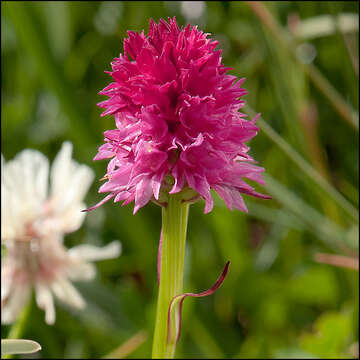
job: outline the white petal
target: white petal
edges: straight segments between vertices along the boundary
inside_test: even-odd
[[[11,190],[2,183],[1,190],[1,237],[2,241],[12,240],[18,235],[22,233],[22,230],[26,220],[23,215],[24,214],[22,204],[20,199],[17,193]]]
[[[72,149],[72,144],[69,142],[64,142],[60,150],[56,156],[54,160],[52,165],[50,177],[51,185],[51,194],[56,194],[61,192],[62,188],[67,186],[68,179],[71,174],[72,160],[71,161]]]
[[[72,177],[71,182],[72,188],[76,189],[75,190],[75,195],[72,201],[78,202],[83,200],[91,184],[92,183],[95,176],[94,171],[89,167],[86,165],[82,164],[77,166],[76,170]]]
[[[93,264],[85,262],[78,262],[71,265],[70,264],[66,270],[66,273],[70,280],[87,281],[94,279],[94,278],[96,274],[96,268]]]
[[[41,204],[45,199],[47,197],[48,183],[49,161],[43,154],[35,150],[26,149],[16,156],[14,160],[19,162],[22,169],[22,176],[19,180],[23,186],[24,192],[26,198],[30,203]]]
[[[57,215],[58,219],[62,220],[61,221],[61,230],[65,233],[70,233],[75,231],[79,229],[81,226],[85,218],[86,214],[86,213],[81,211],[86,208],[86,203],[77,203],[70,207],[63,213]]]
[[[23,178],[20,164],[15,161],[9,161],[4,167],[1,188],[4,199],[2,199],[2,210],[11,212],[13,217],[20,219],[25,222],[24,215],[24,204],[27,201],[22,199],[25,197],[23,195],[22,184],[19,184],[19,179]]]
[[[86,208],[86,205],[83,203],[79,203],[68,209],[64,212],[56,213],[49,216],[45,219],[40,219],[40,221],[34,223],[34,228],[36,228],[36,231],[44,236],[48,234],[61,233],[70,233],[78,230],[81,226],[87,213],[80,211]]]
[[[2,257],[1,272],[1,301],[5,300],[8,297],[13,286],[13,276],[15,268],[15,261],[13,261],[11,257],[4,257],[3,259]]]
[[[93,245],[85,244],[79,245],[72,248],[68,251],[69,255],[73,257],[79,258],[88,261],[94,261],[107,259],[114,258],[118,257],[121,253],[121,249],[122,249],[120,241],[114,241],[101,248]]]
[[[9,297],[2,311],[1,321],[3,324],[7,324],[11,323],[15,320],[19,313],[26,305],[30,299],[31,289],[32,288],[28,285],[23,284],[14,288]]]
[[[1,301],[5,300],[9,295],[12,287],[12,283],[11,279],[2,277],[1,286]]]
[[[94,178],[94,173],[92,169],[85,165],[80,165],[75,161],[71,159],[72,149],[71,143],[65,142],[62,147],[53,164],[51,174],[51,179],[52,207],[57,214],[61,213],[74,206],[78,206],[85,196]]]
[[[55,309],[53,299],[51,292],[47,286],[39,283],[35,286],[36,297],[36,301],[38,306],[45,311],[45,322],[49,325],[53,325],[55,322]]]
[[[12,211],[9,197],[9,193],[7,189],[2,186],[1,189],[1,237],[2,241],[9,240],[7,239],[12,239],[14,236],[16,231],[15,231],[14,227],[16,227],[16,223],[13,218],[12,213]]]
[[[11,160],[4,164],[2,171],[3,171],[2,178],[2,183],[9,187],[9,188],[13,188],[15,189],[17,188],[19,184],[19,180],[23,178],[22,175],[22,170],[19,162],[15,161],[16,160]]]
[[[78,165],[73,161],[73,172],[69,176],[66,188],[62,189],[62,191],[58,193],[54,194],[56,200],[55,211],[59,212],[64,211],[80,202],[82,202],[94,178],[94,173],[88,166],[84,165]]]
[[[66,302],[66,294],[63,288],[59,282],[57,281],[56,281],[51,284],[51,289],[57,298],[64,302]]]
[[[53,283],[51,287],[55,294],[59,299],[73,307],[81,309],[85,307],[86,304],[84,300],[80,294],[71,283],[67,280],[61,277],[57,281]]]
[[[10,194],[11,201],[17,203],[17,216],[18,216],[25,221],[29,220],[41,210],[42,204],[47,195],[48,181],[48,167],[49,169],[48,159],[38,151],[26,149],[20,153],[12,160],[6,163],[4,167],[4,175],[2,181],[2,187],[7,188]],[[14,214],[15,205],[13,209]]]

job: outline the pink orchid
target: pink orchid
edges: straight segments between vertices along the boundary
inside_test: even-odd
[[[235,76],[227,74],[228,69],[221,62],[221,50],[214,50],[219,42],[207,38],[209,34],[199,31],[196,26],[179,27],[174,17],[167,22],[161,18],[158,24],[151,19],[149,34],[128,31],[129,38],[124,39],[124,54],[113,60],[110,74],[114,81],[99,93],[110,97],[97,105],[106,109],[101,115],[114,115],[116,128],[105,132],[105,144],[101,145],[94,160],[111,158],[105,175],[106,183],[100,187],[99,192],[110,192],[103,200],[89,210],[96,208],[113,197],[115,202],[123,201],[123,206],[135,200],[134,213],[152,200],[162,203],[161,193],[173,194],[191,188],[197,197],[201,196],[206,201],[204,213],[210,212],[214,206],[210,189],[215,190],[230,209],[234,208],[247,212],[241,193],[263,198],[269,197],[255,191],[253,187],[245,182],[244,178],[263,184],[262,173],[264,169],[253,164],[254,160],[248,155],[249,147],[244,144],[257,134],[259,128],[255,126],[256,117],[251,122],[238,110],[246,103],[240,98],[247,93],[241,86],[245,79],[236,80]]]

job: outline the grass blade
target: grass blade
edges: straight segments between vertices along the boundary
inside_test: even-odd
[[[331,221],[296,195],[287,189],[268,174],[264,174],[267,189],[274,198],[285,207],[291,211],[303,221],[313,233],[327,245],[334,249],[341,249],[345,251],[349,249],[353,249],[357,250],[358,245],[354,238],[349,236],[347,231]]]
[[[359,211],[340,193],[317,171],[288,143],[267,123],[260,116],[257,122],[257,124],[268,138],[278,146],[288,157],[291,160],[316,184],[319,186],[332,198],[358,223]],[[247,104],[243,109],[252,117],[257,114]]]
[[[358,113],[351,108],[338,92],[324,76],[320,72],[313,64],[304,64],[300,62],[303,70],[307,74],[314,84],[328,99],[334,108],[343,119],[357,130],[359,130],[359,118]],[[284,31],[268,9],[259,1],[247,1],[247,3],[252,9],[255,14],[260,20],[283,45],[287,49],[296,57],[296,49],[293,45],[297,43],[290,34]]]

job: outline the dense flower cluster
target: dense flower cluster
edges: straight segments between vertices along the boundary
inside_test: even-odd
[[[96,270],[91,261],[117,257],[120,253],[120,242],[114,242],[102,248],[87,244],[84,244],[68,249],[63,245],[64,234],[76,231],[81,225],[86,214],[80,211],[86,206],[83,200],[94,178],[93,172],[88,166],[79,164],[72,159],[72,145],[66,141],[54,160],[50,173],[50,189],[48,189],[49,175],[49,160],[38,151],[27,149],[18,154],[14,159],[6,162],[1,157],[1,240],[5,247],[1,268],[1,281],[2,323],[12,323],[31,298],[32,287],[35,289],[37,305],[45,311],[45,319],[48,324],[55,323],[55,311],[53,294],[69,305],[81,309],[86,303],[80,294],[72,284],[72,280],[89,280],[95,277]]]
[[[162,190],[173,194],[189,188],[206,200],[205,212],[212,211],[213,203],[210,189],[214,189],[222,198],[228,207],[247,211],[241,193],[267,199],[242,179],[246,178],[264,184],[261,174],[263,169],[250,163],[255,161],[248,155],[249,147],[244,144],[257,134],[258,129],[255,125],[255,119],[249,122],[239,110],[245,103],[240,98],[247,93],[241,86],[245,78],[236,82],[236,77],[225,73],[230,69],[221,64],[221,50],[215,50],[218,42],[207,38],[208,34],[198,30],[196,26],[178,27],[174,17],[167,22],[161,18],[158,24],[151,20],[148,37],[141,33],[128,31],[129,38],[124,39],[124,55],[114,59],[110,74],[114,81],[99,93],[110,97],[98,105],[106,109],[101,115],[115,115],[116,129],[104,132],[105,142],[100,148],[95,160],[111,158],[105,177],[107,181],[98,192],[111,192],[96,207],[113,197],[115,202],[124,201],[123,205],[135,201],[134,213],[152,199],[158,200]]]

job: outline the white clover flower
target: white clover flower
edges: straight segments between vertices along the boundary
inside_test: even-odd
[[[90,280],[94,278],[96,270],[91,261],[117,257],[121,251],[121,243],[115,241],[102,248],[86,244],[67,249],[63,244],[63,235],[79,229],[86,215],[82,210],[87,208],[83,200],[94,178],[94,173],[88,166],[79,164],[72,159],[72,143],[65,142],[54,160],[50,173],[50,187],[48,191],[49,160],[38,151],[27,149],[18,154],[14,159],[5,163],[2,155],[1,162],[2,173],[1,180],[1,240],[7,249],[2,259],[1,280],[2,323],[8,324],[14,321],[21,310],[30,299],[32,286],[35,290],[37,305],[45,311],[45,322],[52,325],[55,321],[55,312],[53,294],[65,303],[76,308],[83,308],[86,302],[71,283],[72,280]]]

